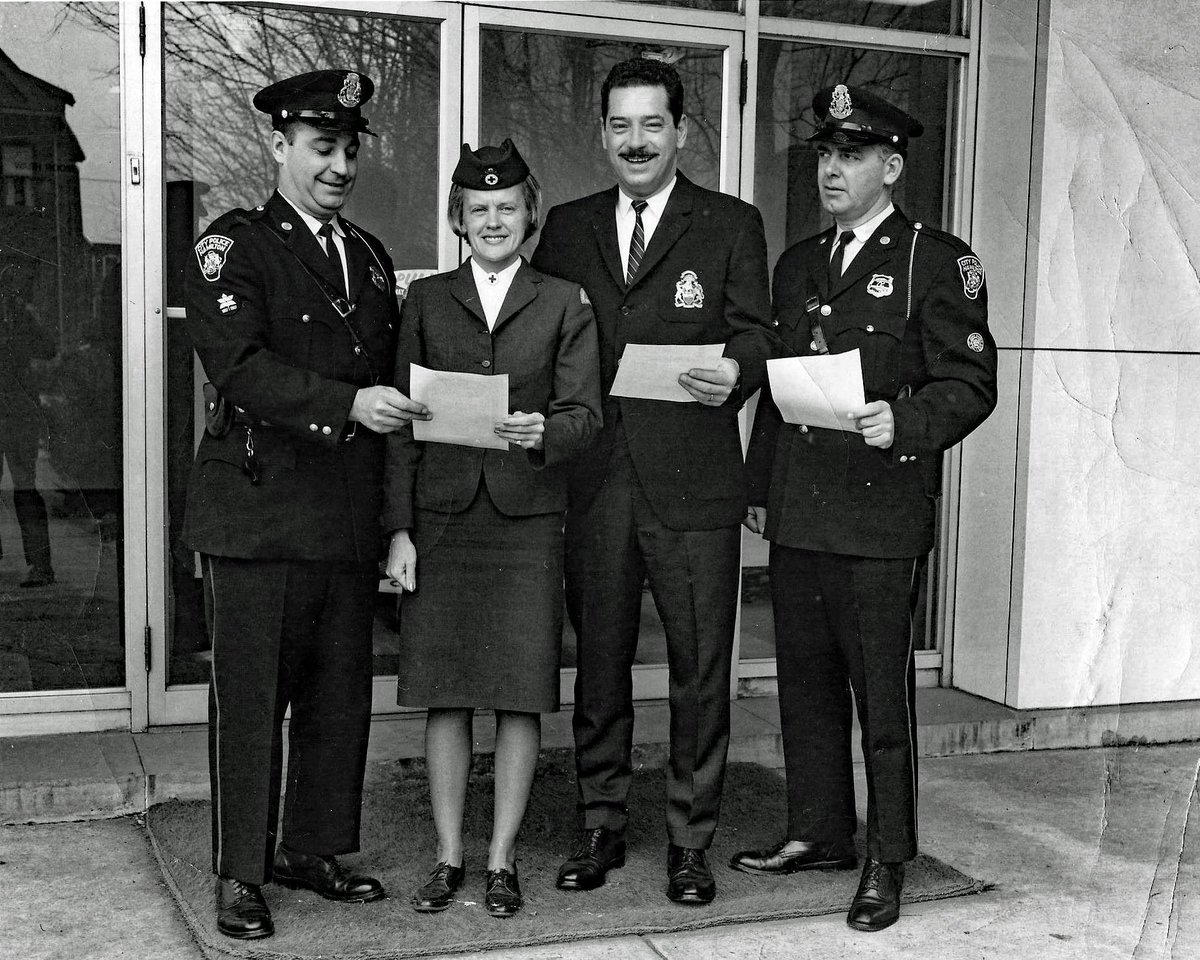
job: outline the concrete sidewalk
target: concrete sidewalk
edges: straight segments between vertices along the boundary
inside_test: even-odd
[[[572,960],[857,957],[984,958],[1181,960],[1200,956],[1200,744],[1101,746],[1086,749],[1032,750],[1030,739],[999,746],[1014,752],[924,757],[921,767],[921,849],[976,877],[992,882],[996,889],[979,896],[908,906],[898,925],[878,934],[858,934],[845,926],[844,915],[730,926],[693,933],[599,940],[463,956],[498,960],[568,958]],[[188,960],[201,956],[163,886],[134,816],[116,818],[0,826],[0,957],[65,960]],[[965,747],[973,736],[1050,736],[1055,729],[1107,743],[1154,738],[1144,731],[1186,728],[1194,711],[1121,709],[1114,727],[1093,711],[1033,717],[995,707],[996,716],[980,718],[984,705],[932,690],[922,706],[922,752],[950,737]],[[89,755],[70,737],[0,742],[0,811],[10,821],[20,798],[48,813],[96,796],[103,779],[96,765],[72,771],[71,764]],[[134,805],[147,796],[202,794],[203,729],[140,734],[131,760],[117,737],[95,763],[108,765],[109,783],[128,787],[109,798]],[[774,700],[739,700],[733,754],[771,763]],[[639,739],[650,762],[662,748],[654,742],[660,718],[651,704],[639,709]],[[373,759],[395,759],[412,735],[391,727],[374,738]],[[42,756],[43,780],[12,781],[18,754],[28,776],[34,755]],[[564,735],[559,718],[548,718],[547,745]],[[44,768],[61,772],[56,799]],[[92,802],[92,817],[114,812]],[[718,885],[725,866],[715,863]]]

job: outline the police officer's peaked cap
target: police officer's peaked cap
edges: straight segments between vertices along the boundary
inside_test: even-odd
[[[882,143],[894,146],[901,151],[906,151],[909,138],[919,137],[925,129],[919,121],[881,97],[862,88],[838,84],[818,91],[812,101],[818,128],[807,140],[849,144]]]
[[[480,190],[498,190],[523,183],[531,172],[511,139],[507,138],[498,146],[482,146],[473,152],[467,143],[462,144],[459,161],[452,175],[452,182],[466,188]]]
[[[298,120],[320,129],[352,133],[373,133],[368,129],[368,120],[362,116],[360,108],[374,93],[374,83],[370,78],[356,71],[342,70],[322,70],[303,74],[281,80],[258,91],[253,98],[254,108],[271,115],[273,126],[277,128],[288,120]]]

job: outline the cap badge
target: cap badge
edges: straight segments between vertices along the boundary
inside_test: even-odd
[[[686,270],[681,273],[680,278],[677,282],[674,303],[677,308],[702,308],[704,301],[704,290],[694,271]]]
[[[893,291],[894,277],[887,275],[874,274],[869,282],[867,286],[867,292],[871,295],[877,298],[881,298],[892,295]]]
[[[843,84],[838,84],[834,89],[831,96],[829,111],[829,116],[835,119],[842,120],[850,116],[853,110],[853,106],[848,88]]]
[[[203,275],[207,281],[213,282],[219,279],[227,258],[227,254],[234,241],[227,237],[220,235],[210,235],[202,238],[195,246],[195,252]]]
[[[370,273],[373,284],[381,291],[387,290],[387,282],[382,272],[373,264],[370,267]]]
[[[985,342],[983,336],[978,332],[972,332],[967,339],[967,346],[974,352],[979,353],[983,351],[985,346]]]
[[[963,283],[963,292],[968,299],[975,300],[983,286],[985,275],[983,266],[978,257],[972,255],[961,257],[957,261]]]
[[[361,101],[362,91],[359,75],[352,72],[347,74],[337,97],[339,103],[348,108],[357,107]]]
[[[489,167],[486,171],[483,178],[483,182],[488,186],[494,187],[498,183],[500,178],[494,167]]]

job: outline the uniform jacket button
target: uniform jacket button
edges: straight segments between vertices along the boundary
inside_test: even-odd
[[[620,313],[627,316],[631,312],[631,308],[627,305],[623,305],[620,309]]]
[[[828,304],[824,304],[820,307],[819,311],[821,315],[827,317],[831,315],[832,311],[832,307]]]
[[[326,436],[331,435],[332,431],[330,426],[326,425],[321,428],[321,432]]]
[[[491,365],[491,360],[486,360],[481,361],[481,366],[488,369]]]
[[[904,455],[900,455],[899,459],[901,463],[905,463],[909,460],[908,456]]]
[[[314,432],[318,430],[318,425],[314,423],[310,423],[309,427],[310,431]]]
[[[818,343],[814,340],[810,342],[810,348],[813,352],[817,352],[819,349]]]
[[[915,462],[917,460],[917,456],[912,454],[909,458],[911,462]]]
[[[875,328],[872,324],[867,324],[865,328],[868,333],[873,333]]]
[[[807,425],[801,424],[799,428],[800,433],[804,434],[808,433],[809,429]]]
[[[311,322],[311,316],[308,314],[304,314],[301,318],[302,323],[307,323]]]

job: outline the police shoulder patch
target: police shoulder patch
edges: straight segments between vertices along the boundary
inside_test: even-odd
[[[976,299],[984,283],[985,275],[983,266],[978,257],[971,255],[958,258],[957,262],[962,280],[964,296],[972,300]]]
[[[226,262],[228,253],[234,242],[231,238],[217,234],[211,234],[201,238],[195,246],[195,252],[204,278],[210,282],[214,282],[220,278],[221,272]]]

